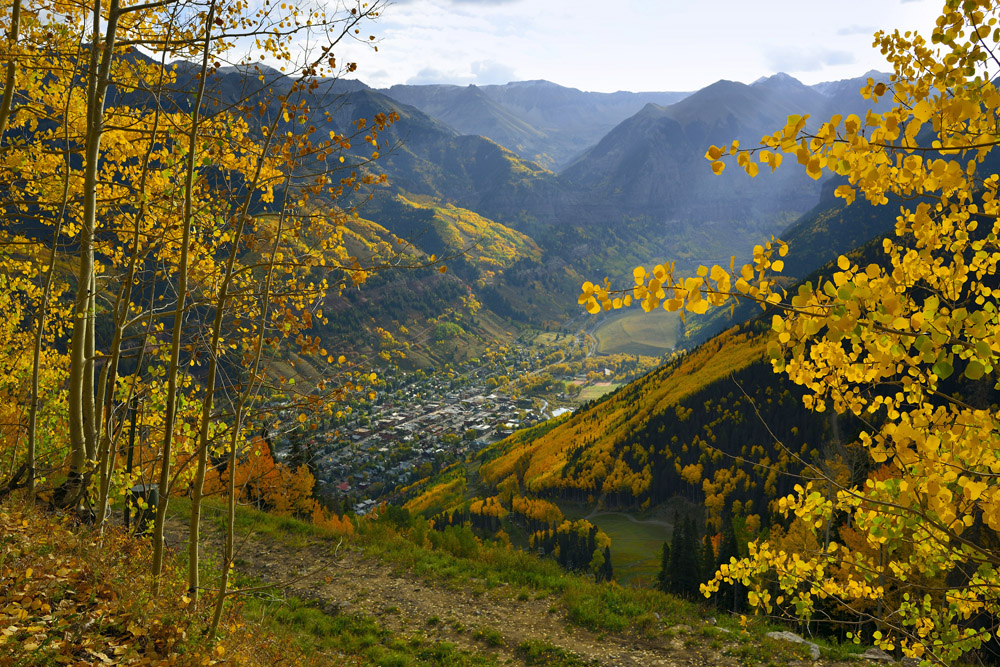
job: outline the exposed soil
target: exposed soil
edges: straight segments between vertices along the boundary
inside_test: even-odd
[[[381,625],[394,631],[411,633],[419,629],[431,640],[447,641],[475,652],[493,654],[499,662],[526,664],[514,649],[524,640],[543,640],[594,664],[613,666],[678,666],[713,665],[738,667],[741,663],[735,656],[725,655],[729,643],[706,639],[696,627],[676,626],[662,636],[653,639],[594,633],[568,623],[552,598],[522,600],[513,598],[503,587],[482,593],[474,590],[455,590],[367,556],[358,550],[341,548],[325,540],[304,538],[304,546],[293,548],[262,535],[254,534],[238,540],[237,562],[242,572],[276,585],[288,594],[315,602],[327,613],[363,613],[377,618]],[[179,522],[168,522],[166,543],[170,549],[186,549],[187,527]],[[221,536],[206,524],[203,549],[210,558],[221,558]],[[502,635],[502,643],[475,637],[477,629],[489,630],[492,636]],[[807,664],[830,667],[859,664],[822,661]]]

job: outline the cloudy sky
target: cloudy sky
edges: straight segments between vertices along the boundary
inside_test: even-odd
[[[939,0],[843,0],[833,3],[806,0],[421,0],[395,0],[368,29],[377,37],[378,53],[355,46],[339,55],[359,62],[358,77],[377,88],[399,83],[491,84],[542,78],[559,84],[592,91],[695,90],[722,78],[748,82],[783,70],[808,84],[857,76],[871,69],[889,70],[880,54],[871,47],[873,33],[879,29],[916,29],[928,36],[943,3]]]

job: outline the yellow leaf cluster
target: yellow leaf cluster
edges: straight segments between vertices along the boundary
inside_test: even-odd
[[[787,155],[814,180],[828,174],[847,178],[834,193],[851,205],[859,194],[873,205],[901,202],[894,233],[866,260],[843,256],[815,283],[802,283],[791,295],[777,290],[768,272],[781,271],[785,246],[776,241],[754,249],[754,262],[740,269],[701,268],[693,277],[676,276],[672,263],[635,271],[636,287],[616,291],[609,285],[584,284],[579,302],[591,313],[623,306],[625,292],[649,310],[657,306],[696,313],[741,297],[773,308],[768,352],[774,369],[804,388],[806,408],[858,415],[869,425],[855,443],[867,454],[870,473],[861,481],[828,474],[822,486],[802,485],[778,504],[797,532],[750,544],[749,557],[724,564],[703,590],[708,596],[726,582],[747,585],[752,608],[809,619],[821,604],[869,615],[887,607],[895,611],[877,619],[882,629],[873,639],[887,651],[899,646],[906,655],[948,665],[979,645],[992,629],[981,624],[1000,613],[1000,413],[989,391],[999,389],[1000,313],[996,275],[1000,259],[1000,175],[982,171],[985,158],[1000,142],[1000,92],[995,85],[1000,25],[996,3],[986,0],[946,4],[928,40],[915,32],[879,32],[874,40],[895,70],[887,83],[869,79],[860,94],[869,99],[892,98],[892,108],[815,123],[797,114],[753,148],[711,146],[705,156],[717,174],[731,158],[752,177],[761,163],[776,169]],[[977,564],[957,577],[960,562]]]

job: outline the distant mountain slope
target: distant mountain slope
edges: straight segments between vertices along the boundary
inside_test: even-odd
[[[721,176],[714,176],[703,156],[709,146],[739,139],[744,145],[758,143],[761,136],[783,126],[787,115],[811,111],[805,104],[825,105],[827,99],[799,83],[781,82],[778,86],[769,80],[751,86],[722,80],[667,108],[651,104],[618,126],[563,171],[560,176],[575,186],[599,193],[605,201],[633,215],[643,215],[666,235],[689,225],[745,226],[762,235],[776,232],[816,204],[820,187],[797,169],[784,169],[772,174],[766,169],[755,179],[750,179],[733,163]]]
[[[367,169],[388,175],[389,186],[363,214],[398,234],[402,223],[391,203],[398,194],[444,213],[453,206],[464,220],[489,220],[526,236],[532,242],[514,244],[521,249],[533,248],[523,260],[510,262],[481,297],[504,313],[536,323],[557,323],[574,310],[576,291],[584,278],[628,276],[633,266],[647,259],[675,259],[686,269],[696,263],[728,261],[729,255],[743,253],[767,234],[776,233],[816,206],[821,187],[790,166],[772,175],[767,169],[752,181],[733,164],[720,178],[713,175],[703,155],[708,145],[739,138],[745,145],[782,126],[787,114],[808,111],[821,115],[838,106],[858,106],[860,79],[809,87],[783,74],[747,85],[722,81],[690,95],[679,93],[587,93],[538,80],[497,86],[397,86],[390,90],[396,99],[356,81],[321,82],[315,104],[330,114],[317,118],[315,136],[323,141],[331,130],[346,135],[357,119],[395,111],[401,118],[381,136],[389,145]],[[602,126],[636,109],[560,175],[481,134],[528,146],[531,142],[594,141]],[[213,94],[228,102],[246,94],[243,72],[224,68],[213,83]],[[277,92],[287,91],[292,80],[266,67],[262,73]],[[358,140],[351,150],[365,159],[373,148]],[[834,247],[819,234],[813,244],[820,249]],[[458,276],[474,283],[478,272],[470,270]],[[403,101],[408,99],[440,116],[435,117]]]
[[[390,98],[417,108],[425,113],[446,123],[463,134],[484,136],[526,158],[538,161],[539,147],[543,147],[547,140],[546,133],[528,123],[487,96],[482,89],[472,85],[465,87],[442,85],[397,85],[383,91]]]
[[[807,277],[842,254],[845,254],[893,230],[899,206],[891,204],[877,207],[860,198],[848,207],[843,199],[834,198],[833,191],[841,180],[831,179],[824,182],[820,202],[786,229],[779,232],[779,238],[788,243],[789,249],[779,281],[787,285]],[[685,337],[689,345],[701,343],[728,327],[757,315],[761,311],[757,304],[740,301],[732,312],[726,309],[716,309],[702,315],[688,317],[685,328]]]
[[[689,262],[726,262],[730,253],[739,255],[761,239],[778,233],[818,204],[822,185],[790,165],[773,172],[766,167],[752,180],[733,162],[718,176],[713,174],[704,155],[710,145],[727,145],[736,138],[744,146],[758,145],[762,136],[781,128],[790,114],[811,114],[816,123],[838,110],[861,112],[872,105],[857,93],[865,80],[861,78],[818,87],[808,87],[788,75],[780,74],[749,84],[721,80],[667,107],[648,103],[641,111],[619,124],[598,143],[560,172],[560,179],[577,190],[589,193],[603,215],[631,219],[631,226],[663,241],[647,255],[683,259]],[[702,239],[699,246],[691,247],[689,240]]]
[[[412,106],[450,125],[462,133],[487,137],[529,160],[535,161],[547,168],[559,168],[598,140],[615,125],[636,112],[647,102],[666,104],[682,99],[687,93],[661,92],[637,93],[628,92],[608,93],[585,92],[544,81],[525,81],[484,87],[447,85],[397,85],[381,91],[393,99]]]

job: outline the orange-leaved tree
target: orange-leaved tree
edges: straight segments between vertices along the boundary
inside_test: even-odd
[[[751,149],[711,146],[706,155],[717,174],[732,160],[751,176],[793,161],[815,180],[827,174],[842,179],[835,194],[850,203],[860,195],[873,205],[900,205],[894,233],[882,241],[881,258],[860,263],[842,255],[817,284],[806,282],[789,295],[773,283],[789,248],[775,239],[754,248],[752,261],[743,267],[701,267],[694,276],[676,276],[671,263],[635,270],[635,287],[585,284],[579,301],[592,313],[640,303],[644,308],[699,313],[743,297],[770,309],[772,367],[804,388],[807,409],[852,413],[869,424],[858,440],[874,473],[853,482],[817,471],[821,484],[804,483],[779,503],[779,511],[794,518],[796,530],[813,531],[814,539],[753,542],[748,557],[726,563],[703,589],[708,596],[724,582],[744,584],[752,607],[809,619],[820,606],[876,627],[872,638],[881,646],[935,664],[950,664],[995,635],[1000,614],[1000,410],[990,400],[989,388],[997,388],[1000,347],[1000,201],[1000,177],[983,165],[1000,140],[1000,91],[995,83],[1000,65],[1000,24],[997,5],[989,0],[948,0],[928,39],[912,32],[877,33],[875,42],[895,70],[887,83],[870,80],[860,93],[871,100],[891,99],[892,107],[882,113],[833,117],[819,124],[799,115]]]

